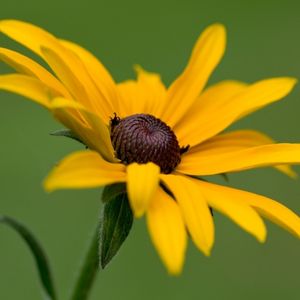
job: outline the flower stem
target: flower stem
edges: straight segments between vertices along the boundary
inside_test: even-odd
[[[97,226],[96,230],[92,238],[92,240],[87,252],[82,266],[75,286],[72,295],[71,300],[84,300],[88,299],[89,294],[97,274],[99,267],[99,256],[98,252],[99,244],[99,226]]]

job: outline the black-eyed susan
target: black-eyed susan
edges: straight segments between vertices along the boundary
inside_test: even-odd
[[[225,81],[204,89],[209,77],[221,59],[225,49],[226,37],[224,26],[217,24],[208,27],[199,37],[187,66],[181,75],[168,87],[163,84],[159,75],[147,72],[137,66],[137,79],[116,84],[104,66],[88,51],[73,43],[58,39],[38,27],[18,21],[8,20],[0,22],[1,32],[32,50],[46,61],[56,76],[29,58],[9,49],[0,48],[0,58],[15,69],[17,73],[0,76],[0,88],[21,94],[44,106],[62,123],[74,133],[89,149],[72,154],[63,160],[51,173],[45,181],[45,188],[50,191],[61,188],[85,188],[98,187],[120,182],[126,182],[129,201],[135,216],[140,217],[146,214],[148,228],[153,242],[169,272],[175,275],[181,271],[184,261],[188,232],[195,245],[206,255],[210,254],[214,241],[214,224],[210,208],[223,213],[261,242],[265,241],[266,229],[261,216],[267,218],[300,238],[300,219],[295,213],[279,203],[266,197],[200,180],[196,176],[220,174],[267,166],[272,166],[292,177],[296,176],[289,164],[300,164],[300,144],[277,144],[265,135],[256,131],[244,130],[222,133],[226,128],[239,119],[269,104],[281,99],[289,93],[297,81],[292,78],[272,78],[249,84],[233,81]]]

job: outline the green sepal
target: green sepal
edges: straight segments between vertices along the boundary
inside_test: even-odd
[[[117,253],[123,243],[126,239],[131,229],[133,222],[133,216],[128,200],[126,193],[122,193],[117,195],[112,199],[104,203],[100,223],[100,242],[99,246],[100,256],[100,263],[102,268],[105,268],[106,266]]]
[[[0,223],[6,224],[17,232],[23,239],[26,243],[30,250],[35,260],[38,271],[39,276],[43,289],[46,294],[47,298],[53,300],[57,299],[55,290],[49,265],[46,255],[44,251],[39,243],[32,233],[23,225],[18,222],[12,218],[5,216],[0,216]]]
[[[85,145],[81,139],[74,133],[69,129],[61,129],[50,133],[50,135],[55,136],[60,136],[69,138],[75,140],[80,143]]]
[[[117,183],[109,185],[108,185],[103,189],[102,198],[102,202],[104,203],[108,202],[113,199],[122,194],[126,193],[126,184],[124,183]]]

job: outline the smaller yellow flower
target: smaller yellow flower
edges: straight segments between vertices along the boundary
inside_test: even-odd
[[[222,133],[230,125],[241,118],[265,106],[281,99],[291,91],[297,81],[292,78],[272,78],[249,84],[233,81],[225,81],[204,89],[209,77],[221,59],[225,50],[226,36],[224,26],[217,24],[208,27],[199,37],[187,66],[181,75],[166,89],[159,76],[136,67],[137,79],[116,84],[104,66],[88,51],[73,43],[61,40],[33,25],[18,21],[6,20],[0,22],[0,31],[33,51],[44,59],[54,72],[56,77],[34,61],[12,50],[0,48],[0,59],[14,68],[18,73],[0,76],[0,88],[21,94],[44,106],[63,124],[88,146],[89,150],[76,152],[64,159],[51,173],[45,181],[45,188],[50,191],[60,188],[87,188],[98,187],[120,182],[126,182],[129,201],[135,216],[140,217],[146,214],[148,228],[153,242],[170,274],[180,274],[184,261],[188,232],[195,245],[206,255],[210,254],[214,241],[214,224],[210,207],[229,217],[239,226],[262,242],[266,240],[266,228],[261,216],[267,218],[300,238],[300,220],[298,216],[280,203],[260,195],[207,182],[194,177],[235,172],[260,167],[272,166],[291,177],[297,177],[289,164],[300,164],[300,144],[276,144],[272,139],[257,131],[245,130]]]

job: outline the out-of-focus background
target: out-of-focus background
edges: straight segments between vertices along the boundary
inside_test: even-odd
[[[211,83],[224,79],[237,79],[250,82],[268,77],[281,76],[294,76],[300,78],[300,5],[298,1],[257,1],[217,0],[201,1],[194,0],[178,1],[165,0],[139,1],[135,0],[119,1],[88,0],[84,1],[64,1],[12,0],[1,2],[0,18],[13,18],[28,21],[41,26],[60,37],[75,41],[89,49],[99,57],[119,82],[133,77],[132,64],[139,63],[147,69],[161,73],[166,85],[176,77],[185,65],[191,49],[200,32],[208,25],[215,22],[224,23],[228,30],[228,45],[226,54],[221,64],[211,79]],[[269,222],[267,244],[262,245],[223,216],[216,213],[214,218],[216,223],[216,242],[211,258],[205,258],[190,242],[183,274],[178,278],[172,278],[167,275],[149,239],[143,219],[136,221],[130,236],[118,255],[104,271],[100,271],[91,299],[123,300],[184,299],[227,300],[277,299],[294,300],[300,298],[300,241]],[[81,145],[66,139],[50,136],[49,132],[61,128],[46,111],[21,97],[0,91],[0,213],[15,217],[29,226],[46,248],[52,264],[56,282],[62,299],[67,299],[83,254],[98,219],[100,207],[100,190],[60,191],[49,194],[45,193],[41,185],[42,180],[57,161]],[[42,299],[35,267],[30,252],[17,235],[7,227],[0,226],[0,299],[7,300],[32,299]],[[298,87],[286,99],[242,120],[231,128],[252,128],[261,130],[279,141],[300,141],[300,88]],[[300,180],[293,181],[271,168],[229,175],[230,185],[266,195],[279,200],[300,214]],[[1,36],[0,45],[20,49],[16,44]],[[9,72],[8,68],[1,64],[1,73]]]

